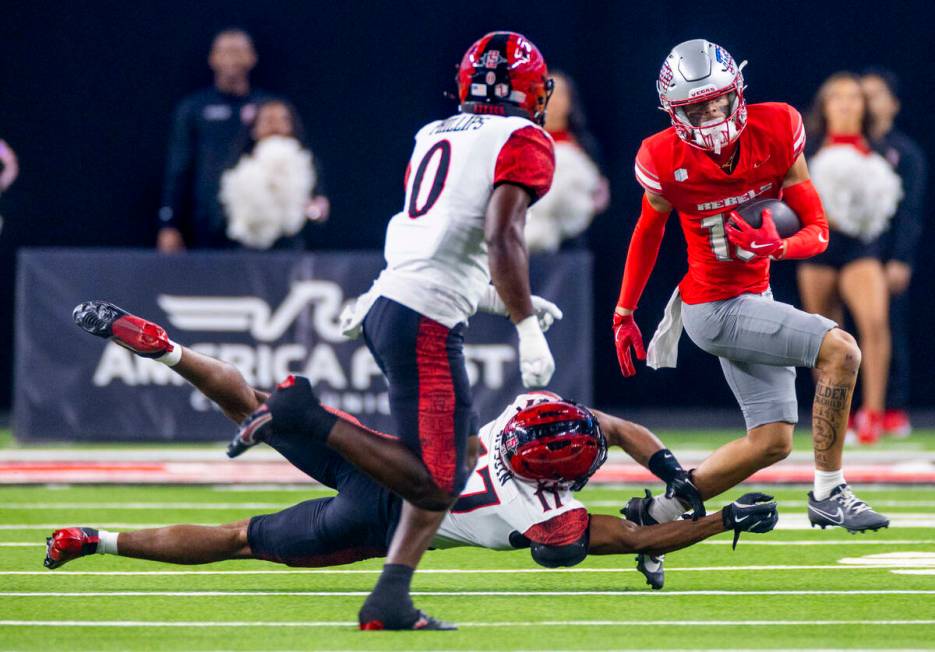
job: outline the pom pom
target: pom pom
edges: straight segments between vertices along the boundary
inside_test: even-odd
[[[878,153],[863,154],[851,145],[824,146],[809,162],[811,177],[820,196],[829,222],[834,228],[852,237],[859,238],[865,242],[873,241],[888,228],[890,219],[895,213],[903,194],[901,180],[889,164]]]
[[[267,249],[280,237],[294,235],[300,231],[306,221],[305,210],[316,179],[311,153],[303,149],[294,138],[272,136],[259,141],[251,155],[242,157],[236,166],[222,174],[220,197],[228,219],[227,235],[232,239],[252,248]]]
[[[555,170],[551,188],[528,212],[525,233],[526,244],[530,252],[556,252],[562,241],[576,237],[588,228],[594,216],[594,195],[600,181],[600,171],[579,146],[570,142],[560,141],[555,144]]]

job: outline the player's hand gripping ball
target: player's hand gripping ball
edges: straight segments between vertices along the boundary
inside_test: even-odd
[[[725,228],[727,239],[737,250],[736,254],[742,261],[771,256],[782,249],[782,239],[779,235],[771,216],[770,209],[763,209],[760,213],[761,221],[759,227],[754,227],[742,218],[736,211],[731,212]]]
[[[761,228],[763,211],[768,211],[771,220],[775,226],[779,237],[786,238],[798,232],[802,227],[799,217],[788,205],[778,199],[760,199],[745,203],[733,211],[732,215],[738,215],[753,228]]]
[[[777,253],[781,252],[783,239],[796,233],[802,227],[799,218],[785,203],[774,199],[764,199],[749,202],[730,213],[725,230],[728,241],[737,248],[737,257],[745,261],[770,256],[778,259]]]

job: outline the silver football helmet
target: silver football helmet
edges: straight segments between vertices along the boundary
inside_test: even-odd
[[[717,153],[724,147],[738,138],[745,125],[747,117],[742,70],[747,61],[736,65],[730,54],[720,46],[703,39],[695,39],[680,43],[673,48],[662,65],[657,83],[657,89],[662,109],[668,114],[679,137],[688,144]]]

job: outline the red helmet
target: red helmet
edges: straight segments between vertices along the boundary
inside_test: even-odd
[[[553,87],[544,58],[533,43],[517,32],[490,32],[474,43],[466,52],[460,64],[457,77],[458,95],[462,111],[499,115],[516,115],[529,118],[540,125],[544,123],[546,106]]]
[[[541,403],[521,410],[507,424],[501,433],[499,451],[503,462],[517,477],[531,481],[544,481],[570,483],[572,491],[581,489],[607,458],[607,443],[594,415],[582,406],[566,401]]]

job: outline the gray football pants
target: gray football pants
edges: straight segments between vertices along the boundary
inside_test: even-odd
[[[765,295],[745,294],[725,300],[692,305],[684,304],[682,308],[684,327],[692,340],[699,348],[719,358],[724,375],[743,413],[747,430],[770,423],[783,422],[794,424],[799,420],[795,388],[796,367],[814,368],[824,335],[837,324],[822,316],[802,311],[788,304],[774,301],[769,291]]]

